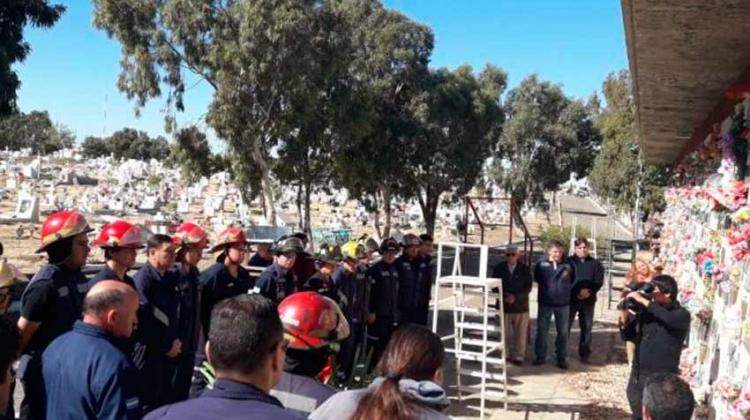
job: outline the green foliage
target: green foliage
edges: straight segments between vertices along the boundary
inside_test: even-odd
[[[23,38],[24,28],[29,25],[41,28],[49,28],[58,20],[65,10],[64,6],[57,4],[52,4],[47,0],[3,0],[0,4],[0,118],[17,112],[16,102],[18,89],[21,83],[16,72],[13,68],[14,64],[22,63],[31,51],[31,47]]]
[[[90,136],[85,138],[81,145],[81,152],[84,157],[89,158],[95,158],[109,156],[111,152],[110,146],[106,138]]]
[[[526,204],[544,209],[549,208],[545,192],[556,191],[561,183],[567,180],[573,171],[583,178],[588,174],[600,143],[600,136],[588,111],[587,105],[580,101],[569,99],[563,92],[560,86],[539,79],[535,74],[526,78],[516,87],[509,92],[506,99],[507,118],[491,172],[497,183],[521,205]]]
[[[551,241],[556,240],[564,244],[566,250],[569,246],[572,233],[572,227],[568,226],[562,227],[558,225],[550,225],[543,229],[540,235],[538,243],[541,245],[542,249],[546,249],[549,245]],[[588,227],[580,225],[576,227],[576,237],[580,237],[591,238],[591,232]]]
[[[47,111],[33,111],[27,114],[21,113],[13,114],[0,120],[0,148],[4,149],[17,150],[24,148],[31,148],[34,153],[48,154],[64,148],[69,148],[73,146],[76,137],[67,127],[53,124]]]
[[[504,116],[499,97],[505,88],[507,76],[500,68],[489,66],[476,77],[467,64],[453,71],[442,69],[432,71],[424,89],[412,103],[412,110],[417,126],[415,141],[402,150],[410,165],[406,176],[413,176],[406,184],[407,192],[419,202],[424,218],[427,232],[432,234],[434,230],[438,204],[442,195],[449,192],[457,196],[465,195],[476,184],[482,173],[483,163],[489,156],[501,133]]]
[[[206,135],[200,131],[197,127],[192,126],[179,130],[174,137],[175,141],[171,149],[172,156],[181,169],[184,177],[191,182],[195,182],[202,177],[207,177],[214,173],[229,169],[229,163],[222,157],[212,153]]]
[[[83,156],[91,158],[113,155],[114,159],[132,159],[148,161],[154,159],[169,163],[170,149],[168,142],[163,137],[159,136],[152,138],[145,132],[129,128],[125,128],[114,133],[110,137],[102,138],[90,136],[85,139],[81,146]]]
[[[639,169],[638,154],[642,153],[636,139],[635,122],[635,107],[632,96],[632,87],[629,74],[625,69],[616,73],[609,74],[603,84],[602,89],[607,105],[597,117],[597,126],[601,133],[603,140],[601,149],[595,160],[589,179],[590,184],[594,192],[601,197],[606,199],[620,210],[631,211],[635,208],[637,183],[639,178]],[[668,181],[666,168],[643,162],[642,181],[643,210],[646,214],[664,209],[666,205],[663,196],[663,190]]]
[[[147,180],[148,185],[151,187],[158,187],[162,181],[162,177],[158,175],[150,175]]]

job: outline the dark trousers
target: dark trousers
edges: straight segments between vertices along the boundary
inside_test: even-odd
[[[42,372],[42,361],[41,354],[32,356],[26,355],[22,356],[21,364],[19,370],[19,376],[23,387],[24,395],[20,407],[19,418],[25,420],[44,420],[46,417],[46,394]]]
[[[400,311],[402,319],[401,324],[411,323],[419,325],[427,326],[429,310],[429,307],[411,307],[407,308],[401,308]]]
[[[167,391],[167,399],[170,403],[174,403],[186,400],[189,396],[193,375],[195,360],[195,353],[186,353],[181,355],[171,362],[170,371],[170,387]]]
[[[371,343],[374,349],[373,355],[370,367],[371,371],[376,366],[385,348],[397,326],[393,317],[387,317],[377,316],[375,321],[369,326],[368,339]]]
[[[568,336],[577,314],[578,315],[580,331],[580,336],[578,352],[581,358],[587,358],[591,353],[592,331],[595,308],[596,302],[583,302],[573,297],[570,304]]]
[[[556,334],[555,346],[556,348],[556,356],[558,361],[565,361],[567,358],[567,353],[569,318],[569,306],[550,306],[539,303],[537,322],[537,330],[535,344],[535,354],[536,360],[545,360],[547,353],[547,338],[552,316],[555,318]]]
[[[341,383],[345,383],[350,376],[355,362],[355,357],[358,347],[363,354],[366,350],[363,345],[365,328],[363,323],[357,321],[350,324],[350,334],[341,344],[341,348],[337,358],[338,360],[338,376]],[[364,355],[360,354],[360,358]]]
[[[631,420],[642,420],[642,402],[644,385],[649,378],[654,375],[661,372],[642,371],[638,372],[632,368],[629,381],[626,392],[628,401],[631,409]]]

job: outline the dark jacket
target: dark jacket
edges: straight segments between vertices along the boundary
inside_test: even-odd
[[[304,418],[284,409],[281,403],[274,397],[253,386],[227,379],[218,379],[212,389],[207,389],[197,398],[171,405],[161,407],[148,414],[144,419],[149,420],[206,420],[210,419],[239,420],[253,419],[258,420],[291,420]]]
[[[193,266],[187,273],[182,271],[180,264],[176,264],[172,270],[178,280],[176,288],[179,302],[177,310],[178,337],[182,343],[182,350],[183,356],[191,358],[195,353],[198,345],[199,325],[200,271]]]
[[[88,281],[80,270],[71,271],[62,265],[48,264],[37,272],[24,291],[21,300],[21,316],[28,320],[41,323],[26,347],[20,360],[17,375],[24,383],[26,393],[24,405],[29,409],[29,417],[43,419],[45,415],[45,400],[44,381],[42,375],[42,353],[54,339],[71,330],[75,322],[80,318],[83,300],[88,288]]]
[[[232,277],[227,268],[223,262],[217,262],[205,270],[200,275],[200,318],[204,340],[208,336],[211,312],[216,304],[227,298],[248,293],[253,287],[253,283],[247,270],[242,267],[238,267],[238,274],[237,278]]]
[[[372,285],[370,293],[370,313],[375,313],[378,318],[383,318],[392,320],[397,323],[400,319],[399,304],[399,274],[396,264],[387,264],[382,260],[368,269],[368,275],[372,280]]]
[[[681,306],[678,302],[674,301],[666,305],[662,305],[652,302],[636,316],[631,318],[627,324],[620,326],[623,339],[636,342],[636,356],[634,360],[632,369],[636,372],[679,372],[679,364],[683,343],[689,331],[691,318],[689,312]]]
[[[55,338],[72,329],[74,323],[80,318],[84,296],[88,290],[88,281],[80,270],[71,271],[62,265],[48,264],[40,269],[34,276],[25,289],[21,299],[21,316],[28,320],[42,323],[35,333],[26,348],[24,353],[41,353]]]
[[[594,304],[597,299],[597,293],[603,285],[604,279],[604,268],[601,262],[589,255],[586,258],[582,259],[574,255],[568,259],[568,263],[574,267],[575,277],[572,287],[571,294],[571,300],[575,299],[586,304]],[[592,295],[587,298],[580,300],[576,297],[581,289],[589,289]]]
[[[322,383],[313,378],[305,376],[284,372],[281,377],[280,382],[269,392],[280,401],[286,409],[292,412],[306,417],[319,406],[323,404],[326,400],[337,392],[336,389]]]
[[[153,351],[157,354],[166,354],[172,346],[174,339],[178,338],[178,332],[177,311],[179,303],[179,299],[176,289],[179,279],[173,271],[166,271],[162,276],[150,263],[146,263],[135,275],[134,279],[139,297],[140,308],[138,316],[137,342],[149,351]],[[142,368],[140,361],[136,358],[135,362],[137,367]]]
[[[430,297],[431,281],[424,276],[427,274],[426,264],[421,258],[417,257],[413,259],[409,259],[406,255],[401,255],[395,262],[399,275],[399,306],[402,313],[410,309],[419,309],[428,308]]]
[[[566,262],[554,263],[546,259],[536,262],[534,267],[533,276],[534,281],[538,283],[538,302],[543,305],[559,307],[569,305],[573,280],[575,275],[573,267]]]
[[[135,289],[135,285],[134,281],[131,277],[126,274],[121,278],[112,270],[105,264],[104,268],[100,271],[90,280],[88,284],[89,288],[93,287],[97,283],[104,280],[117,280],[125,283],[129,285]]]
[[[78,321],[71,331],[56,339],[43,354],[44,367],[43,371],[47,394],[47,418],[65,420],[97,419],[101,420],[140,419],[142,415],[138,394],[138,373],[127,354],[123,350],[122,341],[111,336],[104,330],[96,326]]]
[[[315,263],[315,259],[306,253],[299,253],[296,258],[295,263],[291,270],[294,274],[295,287],[298,287],[305,283],[309,278],[317,272],[317,268]]]
[[[260,294],[270,299],[278,304],[287,296],[295,292],[297,285],[297,279],[293,270],[285,271],[277,264],[275,263],[265,269],[256,282],[256,287]]]
[[[267,267],[271,265],[274,261],[273,256],[271,259],[267,259],[263,258],[260,254],[256,253],[249,259],[248,264],[248,266],[255,267]]]
[[[356,273],[350,273],[342,266],[337,268],[332,277],[332,281],[336,286],[342,296],[340,304],[342,310],[350,323],[357,322],[366,322],[369,309],[368,295],[370,292],[371,281],[363,267],[358,267]]]
[[[504,313],[525,313],[529,312],[529,295],[532,288],[532,282],[531,275],[527,266],[519,261],[517,263],[512,273],[510,273],[507,261],[503,261],[494,267],[492,277],[502,279],[502,286],[503,293],[511,294],[515,297],[515,301],[511,304],[504,303]]]

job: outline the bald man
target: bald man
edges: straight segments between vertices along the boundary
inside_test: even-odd
[[[55,339],[43,353],[43,374],[47,397],[47,419],[140,419],[143,415],[138,395],[138,373],[126,352],[128,340],[137,324],[138,296],[131,286],[116,280],[106,280],[95,284],[88,292],[83,303],[83,320],[75,322],[73,330]]]

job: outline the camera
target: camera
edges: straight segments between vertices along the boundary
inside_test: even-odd
[[[634,291],[636,291],[644,297],[649,300],[651,300],[655,287],[652,283],[641,283],[636,288],[632,289],[625,287],[624,290],[627,293]],[[630,310],[635,312],[639,312],[643,307],[640,303],[630,297],[619,302],[617,306],[617,310]]]

